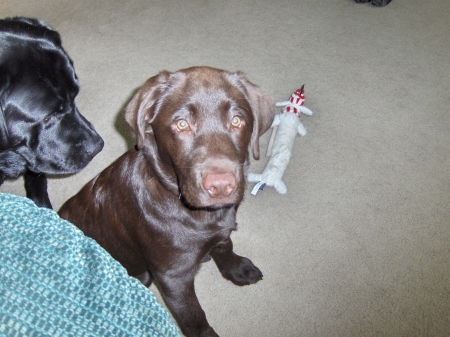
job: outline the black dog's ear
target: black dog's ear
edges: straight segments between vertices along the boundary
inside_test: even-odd
[[[9,79],[4,70],[3,67],[0,67],[0,149],[8,148],[8,142],[9,144],[7,126],[5,118],[6,98],[7,94],[7,90],[9,86]]]
[[[9,150],[0,150],[0,185],[2,184],[5,178],[15,178],[21,175],[26,171],[27,167],[27,163],[25,159],[21,155]]]
[[[0,149],[3,149],[8,147],[9,140],[8,137],[8,132],[5,118],[3,110],[3,106],[2,108],[1,103],[0,101]]]
[[[0,20],[0,31],[4,31],[13,36],[21,37],[24,36],[37,40],[47,39],[51,41],[52,43],[58,47],[61,47],[61,39],[59,33],[56,31],[45,22],[39,19],[23,17],[13,17]]]
[[[157,75],[148,79],[142,87],[134,96],[127,106],[124,115],[126,121],[136,134],[137,147],[140,149],[144,146],[145,135],[149,130],[149,123],[152,116],[150,112],[156,102],[165,89],[167,81],[170,75],[166,70]]]
[[[254,159],[258,160],[260,158],[259,137],[263,134],[271,127],[275,114],[274,105],[269,95],[265,91],[265,90],[249,81],[242,72],[236,72],[237,75],[241,84],[245,90],[247,98],[251,106],[254,119],[253,132],[252,131],[251,144],[252,152]]]

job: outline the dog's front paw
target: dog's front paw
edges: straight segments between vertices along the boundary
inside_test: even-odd
[[[241,256],[237,256],[238,260],[236,262],[236,267],[225,270],[223,268],[221,271],[223,277],[229,280],[238,286],[242,286],[246,285],[253,284],[261,280],[262,280],[263,276],[262,272],[252,263],[250,259]]]

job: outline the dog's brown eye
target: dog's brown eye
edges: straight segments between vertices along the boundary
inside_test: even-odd
[[[188,125],[187,121],[184,120],[180,120],[176,123],[178,130],[183,131],[185,131],[189,129],[189,123]]]
[[[235,116],[232,120],[231,123],[233,127],[237,128],[241,127],[242,123],[241,119],[239,117]]]

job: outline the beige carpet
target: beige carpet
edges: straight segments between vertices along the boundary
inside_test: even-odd
[[[212,0],[171,1],[166,0],[106,1],[79,0],[75,1],[0,0],[1,17],[19,15],[43,18],[62,34],[64,46],[73,59],[82,87],[77,100],[80,111],[93,123],[105,141],[104,149],[85,170],[74,176],[50,179],[49,191],[55,209],[135,142],[123,120],[121,111],[133,92],[149,77],[164,69],[173,70],[194,65],[205,65],[246,72],[251,80],[267,89],[275,101],[287,99],[294,90],[305,83],[306,105],[316,113],[303,119],[309,135],[296,139],[293,156],[284,177],[289,193],[280,195],[270,188],[252,197],[250,183],[239,216],[239,231],[233,234],[236,252],[249,257],[264,272],[264,280],[255,285],[239,288],[222,278],[213,263],[204,264],[196,282],[199,297],[210,323],[221,336],[450,336],[450,0],[393,0],[387,7],[377,8],[347,0],[218,1]],[[23,195],[23,181],[5,182],[0,191]],[[251,166],[253,171],[263,170],[267,157]],[[261,142],[265,152],[269,134]]]

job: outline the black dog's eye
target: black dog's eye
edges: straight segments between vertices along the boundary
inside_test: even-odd
[[[46,123],[50,121],[51,119],[56,117],[56,118],[60,119],[62,118],[62,114],[60,114],[66,110],[66,107],[63,102],[56,107],[53,113],[44,118],[44,122]]]
[[[45,117],[43,121],[46,123],[50,121],[52,118],[57,117],[58,117],[59,114],[59,119],[61,114],[61,113],[65,111],[65,107],[63,103],[61,103],[55,108],[54,112],[49,115]]]
[[[58,112],[55,112],[51,114],[44,118],[44,122],[46,123],[52,119],[53,118],[57,116]]]

